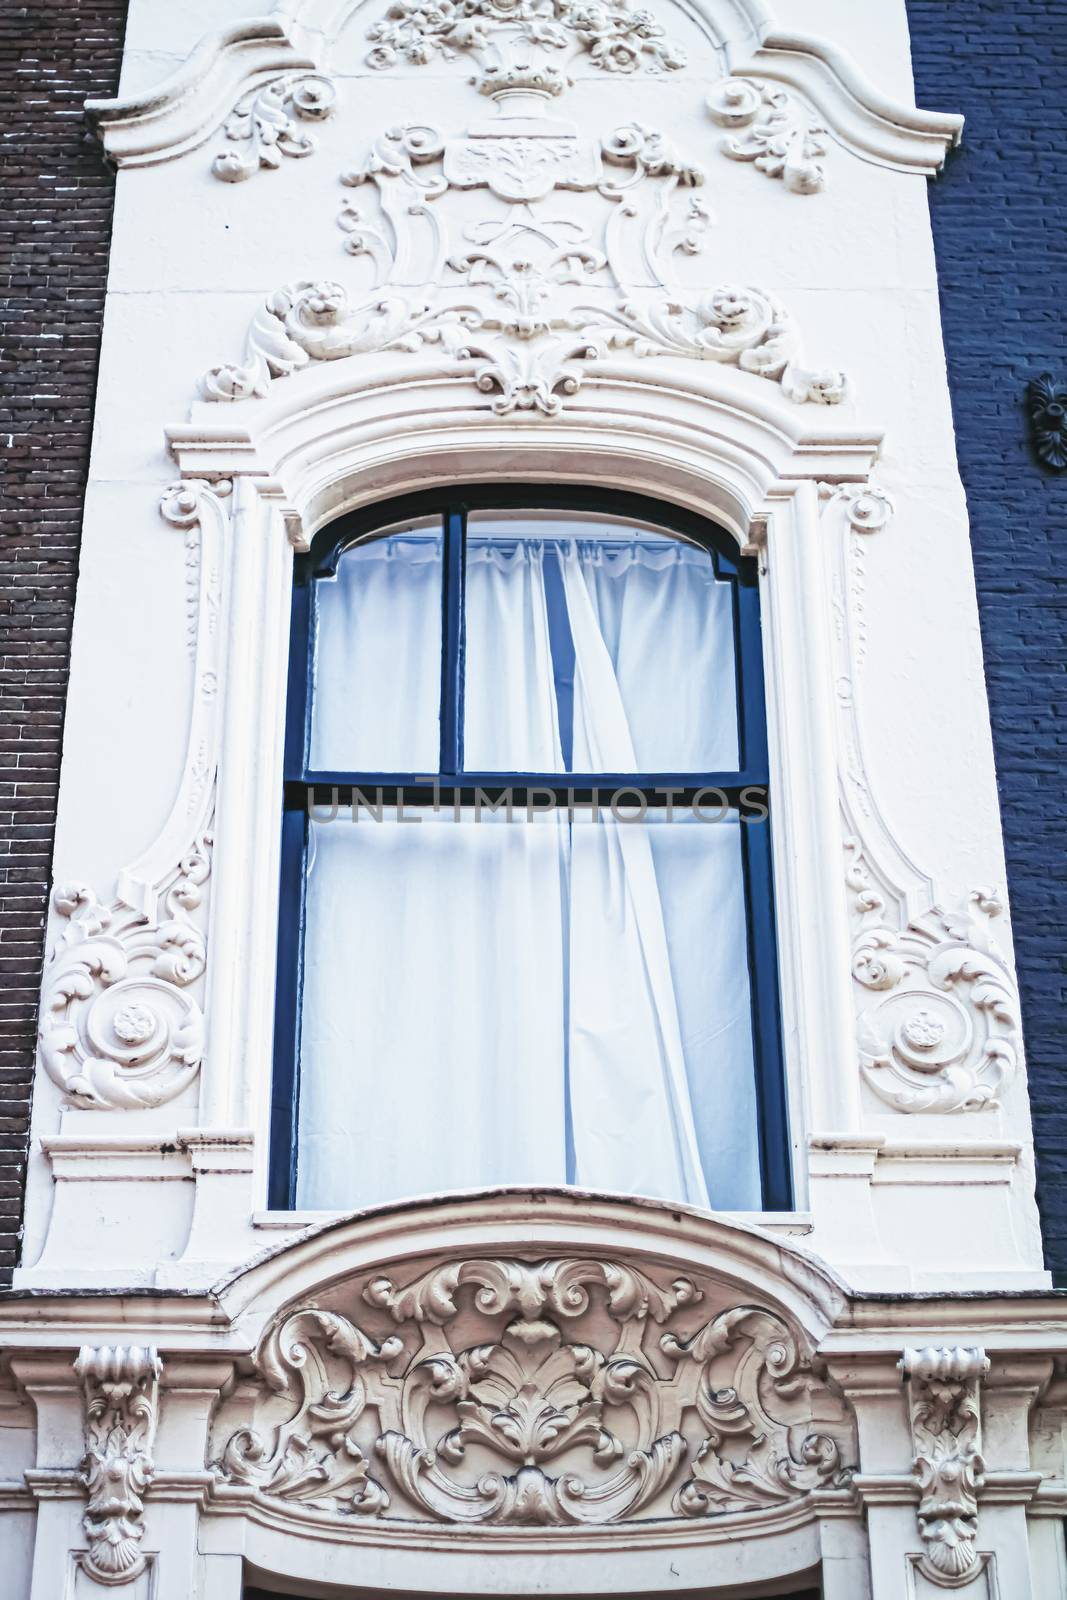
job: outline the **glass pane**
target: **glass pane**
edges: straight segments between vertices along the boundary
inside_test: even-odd
[[[442,534],[439,516],[410,524],[347,550],[340,558],[336,578],[315,581],[316,621],[310,755],[311,770],[377,772],[434,772],[438,769],[442,620]]]
[[[739,765],[732,585],[716,580],[709,552],[652,528],[579,513],[472,512],[468,521],[466,585],[465,768],[474,771],[693,773],[736,770]]]
[[[334,820],[312,820],[304,960],[297,1205],[315,1208],[345,1208],[450,1189],[501,1184],[574,1184],[732,1209],[759,1209],[760,1201],[745,912],[738,821],[699,821],[688,811],[648,812],[645,822],[593,821],[587,814],[505,812],[397,811],[382,807],[380,820],[342,808]]]

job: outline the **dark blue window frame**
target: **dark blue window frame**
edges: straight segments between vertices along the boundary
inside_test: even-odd
[[[336,798],[349,804],[354,790],[391,805],[401,790],[404,806],[474,804],[476,789],[491,795],[510,788],[517,806],[525,804],[527,790],[552,791],[563,803],[588,804],[594,793],[625,789],[642,795],[650,808],[668,803],[661,791],[672,790],[675,804],[687,805],[703,790],[720,790],[741,818],[742,864],[746,907],[762,1197],[765,1210],[788,1211],[793,1205],[789,1128],[783,1061],[771,853],[771,807],[757,563],[738,554],[736,543],[726,532],[694,513],[634,494],[529,485],[472,487],[423,492],[346,514],[320,531],[310,550],[295,557],[285,741],[270,1160],[268,1204],[278,1210],[295,1206],[303,939],[309,804]],[[709,551],[717,578],[731,583],[735,631],[739,769],[708,773],[527,773],[466,771],[463,764],[464,571],[467,512],[473,510],[592,512],[651,525],[699,544]],[[442,519],[443,551],[440,749],[438,773],[316,771],[309,766],[315,581],[334,574],[345,549],[381,529],[436,512]],[[355,921],[353,942],[375,935]]]

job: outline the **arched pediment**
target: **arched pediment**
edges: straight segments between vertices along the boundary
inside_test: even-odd
[[[957,114],[924,111],[885,94],[865,77],[848,54],[827,40],[780,28],[762,0],[659,0],[655,19],[662,46],[641,29],[626,29],[626,49],[648,55],[652,70],[680,70],[688,64],[690,49],[673,50],[668,37],[672,18],[707,57],[696,74],[703,82],[723,78],[707,105],[720,127],[749,130],[747,160],[767,150],[751,138],[765,133],[768,114],[774,119],[770,136],[799,142],[801,167],[794,184],[788,164],[766,167],[803,192],[820,184],[809,162],[824,131],[856,156],[905,171],[934,173],[961,134],[963,119]],[[109,158],[119,166],[154,165],[182,155],[209,140],[229,117],[238,131],[227,136],[253,142],[251,158],[223,142],[215,164],[216,177],[246,177],[260,165],[275,166],[281,154],[306,154],[314,147],[313,124],[333,112],[336,42],[361,26],[372,39],[388,17],[388,0],[293,0],[267,16],[225,26],[203,37],[180,68],[149,92],[86,104]],[[563,0],[548,0],[537,12],[568,36],[560,59],[576,52],[595,68],[609,66],[625,6],[579,8]],[[435,26],[424,34],[415,29],[413,60],[432,60],[438,48],[469,76],[469,44],[434,39],[446,30]],[[514,8],[483,0],[484,26],[511,26]],[[576,25],[575,18],[595,11],[615,17],[605,32]],[[385,56],[368,64],[389,65]]]
[[[843,1285],[827,1267],[783,1239],[685,1207],[570,1191],[513,1189],[377,1208],[313,1229],[244,1269],[215,1290],[225,1312],[256,1345],[256,1379],[235,1392],[216,1418],[214,1444],[225,1497],[245,1496],[279,1519],[333,1521],[404,1542],[441,1523],[476,1537],[489,1529],[595,1530],[631,1521],[676,1522],[700,1538],[734,1515],[758,1516],[764,1531],[810,1520],[813,1493],[846,1495],[856,1449],[851,1416],[813,1362],[818,1342],[847,1306]]]

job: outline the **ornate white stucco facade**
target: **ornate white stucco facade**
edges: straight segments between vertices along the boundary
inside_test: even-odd
[[[265,18],[230,0],[171,7],[132,0],[121,98],[90,110],[119,178],[77,607],[21,1269],[0,1307],[0,1524],[12,1597],[76,1600],[116,1587],[137,1600],[238,1600],[246,1583],[297,1595],[785,1594],[820,1585],[826,1600],[1048,1600],[1067,1593],[1067,1321],[1042,1266],[1023,1051],[969,542],[943,358],[926,187],[961,134],[961,117],[913,107],[904,1],[657,0],[654,11],[564,0],[286,1]],[[518,1189],[418,1199],[351,1216],[268,1211],[266,1174],[278,889],[278,816],[292,556],[340,512],[441,483],[565,482],[634,491],[707,514],[759,556],[772,776],[779,966],[797,1210],[786,1214],[713,1215],[637,1197]]]

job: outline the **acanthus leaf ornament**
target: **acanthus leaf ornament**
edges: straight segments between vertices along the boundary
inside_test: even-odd
[[[727,1310],[689,1335],[677,1323],[704,1295],[690,1278],[664,1285],[635,1264],[588,1258],[536,1260],[477,1258],[444,1261],[403,1284],[375,1275],[339,1288],[330,1309],[302,1308],[281,1316],[262,1344],[256,1363],[272,1398],[226,1439],[216,1470],[223,1481],[280,1501],[342,1516],[409,1517],[470,1527],[603,1525],[646,1516],[688,1516],[796,1503],[813,1488],[842,1488],[853,1447],[851,1425],[839,1401],[810,1371],[795,1333],[777,1313],[754,1305]],[[275,1417],[283,1399],[289,1412],[266,1436],[257,1419],[261,1409]],[[717,1499],[710,1462],[732,1483]]]
[[[879,811],[868,782],[857,702],[856,671],[866,656],[865,560],[869,538],[887,526],[893,510],[891,497],[876,484],[821,485],[825,516],[837,519],[838,533],[833,599],[840,722],[841,803],[844,816],[845,883],[852,926],[852,968],[857,1006],[858,1067],[865,1083],[882,1102],[900,1113],[967,1113],[994,1109],[1017,1070],[1021,1027],[1019,996],[1011,968],[989,926],[1003,908],[994,889],[975,889],[958,911],[945,909],[929,880],[904,854]]]
[[[1050,469],[1057,472],[1067,471],[1067,382],[1045,373],[1029,381],[1026,398],[1034,448],[1039,460]]]
[[[722,127],[737,131],[722,141],[722,152],[735,161],[751,162],[769,177],[781,179],[786,189],[797,194],[815,194],[826,187],[826,175],[821,159],[827,154],[826,129],[811,118],[811,113],[790,94],[743,78],[729,78],[715,86],[706,101],[711,118]]]
[[[957,1585],[980,1571],[981,1560],[976,1551],[979,1494],[984,1482],[981,1437],[980,1384],[991,1366],[983,1350],[973,1347],[930,1347],[906,1349],[898,1366],[906,1386],[914,1452],[913,1470],[920,1494],[917,1516],[927,1577],[936,1584]]]
[[[665,1351],[700,1364],[695,1407],[707,1433],[693,1464],[692,1475],[681,1487],[674,1500],[675,1511],[689,1518],[783,1503],[815,1488],[845,1488],[850,1477],[836,1436],[820,1430],[809,1401],[819,1386],[804,1366],[796,1340],[779,1317],[755,1306],[742,1306],[723,1312],[686,1342],[667,1334],[660,1342]],[[722,1383],[724,1357],[731,1366],[729,1383]]]
[[[224,133],[232,146],[216,154],[212,164],[213,175],[228,183],[244,181],[262,169],[277,170],[283,157],[298,158],[309,156],[317,148],[314,136],[299,126],[300,122],[319,122],[332,115],[336,101],[336,89],[331,78],[312,72],[294,72],[249,90],[239,101],[224,125]]]
[[[84,885],[58,885],[52,903],[68,924],[54,948],[42,988],[39,1051],[44,1068],[74,1104],[86,1109],[152,1107],[175,1097],[197,1076],[203,1056],[204,1017],[189,988],[206,972],[206,949],[203,933],[189,915],[200,902],[210,870],[212,835],[205,830],[183,858],[165,895],[166,917],[151,923],[128,907],[103,905]]]
[[[153,1454],[158,1415],[158,1387],[162,1364],[154,1347],[81,1347],[74,1365],[83,1393],[86,1450],[81,1469],[81,1480],[87,1491],[88,1505],[83,1521],[89,1547],[82,1563],[89,1576],[105,1586],[132,1582],[145,1569],[143,1496],[154,1475]]]

